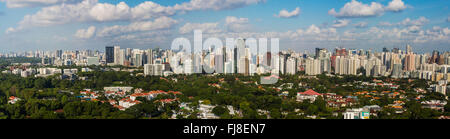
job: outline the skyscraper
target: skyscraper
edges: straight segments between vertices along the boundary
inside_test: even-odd
[[[105,57],[106,63],[114,63],[114,47],[112,46],[106,46],[105,51]]]
[[[146,54],[147,57],[145,58],[147,58],[146,63],[147,64],[153,64],[153,50],[151,49],[147,49]]]
[[[407,54],[412,54],[412,48],[408,43],[406,46],[406,50]]]
[[[120,46],[114,46],[114,62],[116,65],[120,65]]]

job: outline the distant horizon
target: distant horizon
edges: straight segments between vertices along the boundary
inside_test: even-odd
[[[169,50],[171,49],[160,48],[162,47],[144,48],[138,48],[126,47],[118,45],[109,45],[107,46],[103,46],[103,49],[66,49],[46,50],[37,50],[17,51],[12,51],[4,52],[0,51],[0,54],[20,53],[36,52],[37,51],[49,52],[58,50],[67,51],[85,51],[87,50],[98,51],[102,53],[106,52],[105,51],[105,47],[112,46],[120,46],[121,49],[131,48],[132,49],[139,49],[143,50],[150,49],[156,49]],[[393,46],[394,47],[383,47],[375,49],[351,48],[345,47],[324,48],[331,52],[333,53],[336,48],[344,48],[348,50],[362,50],[366,51],[368,50],[372,50],[372,52],[382,52],[383,50],[383,48],[386,48],[390,51],[388,52],[392,52],[392,49],[397,48],[403,52],[407,50],[405,48]],[[447,50],[431,49],[427,51],[419,51],[415,50],[413,46],[410,47],[412,47],[412,51],[417,54],[430,54],[434,51],[437,51],[441,53],[450,52],[450,49]],[[299,53],[303,53],[306,51],[310,54],[315,52],[315,48],[323,48],[325,47],[315,47],[310,50],[303,50],[299,51],[293,50],[294,52]],[[281,49],[280,52],[283,51],[287,51],[291,48],[287,49]],[[405,46],[402,47],[406,47],[406,44]]]

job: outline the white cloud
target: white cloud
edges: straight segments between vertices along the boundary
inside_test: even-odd
[[[240,18],[232,16],[227,16],[225,20],[225,24],[228,30],[228,31],[235,32],[241,32],[248,31],[250,27],[248,18]]]
[[[94,36],[96,29],[96,27],[95,26],[91,26],[87,29],[81,29],[76,32],[74,36],[78,38],[84,39],[88,39]]]
[[[194,30],[200,30],[204,33],[218,33],[222,32],[222,30],[218,28],[218,23],[187,23],[179,29],[179,32],[182,34],[193,33]]]
[[[98,21],[114,21],[124,19],[126,19],[130,17],[130,8],[125,2],[121,2],[116,5],[114,5],[106,3],[98,3],[91,7],[88,14],[93,20]]]
[[[377,26],[393,26],[393,24],[389,22],[379,22]]]
[[[6,2],[6,6],[9,8],[19,8],[30,7],[45,6],[59,4],[63,3],[68,4],[78,3],[84,0],[0,0],[0,2]]]
[[[77,3],[55,5],[43,8],[34,14],[26,15],[15,30],[39,26],[46,26],[66,24],[80,22],[100,22],[123,21],[141,21],[164,16],[171,16],[177,13],[196,10],[220,10],[238,8],[253,4],[257,4],[265,0],[194,0],[173,6],[165,6],[149,1],[141,3],[134,7],[129,7],[125,2],[121,2],[115,5],[107,3],[99,3],[98,0],[84,0],[83,2]]]
[[[306,31],[306,33],[311,34],[317,34],[321,32],[320,29],[320,28],[313,24],[313,25],[310,26]]]
[[[284,10],[284,9],[280,11],[278,15],[274,15],[277,17],[282,18],[288,18],[297,17],[300,13],[300,9],[298,6],[296,9],[290,12],[286,10]]]
[[[386,10],[394,12],[399,12],[405,9],[406,9],[407,6],[406,6],[402,0],[391,0],[393,1],[389,2],[388,7],[387,5]]]
[[[345,27],[352,21],[345,19],[343,20],[335,20],[333,25],[331,26],[337,28]]]
[[[430,20],[422,16],[420,17],[419,18],[415,20],[411,20],[410,18],[406,18],[406,19],[399,23],[398,24],[406,26],[422,26],[428,23],[429,21]]]
[[[328,12],[329,14],[334,16],[338,18],[352,18],[371,17],[380,16],[384,14],[384,12],[388,11],[393,12],[398,12],[403,11],[407,7],[403,1],[401,0],[393,0],[386,6],[383,5],[377,2],[371,2],[369,6],[369,4],[365,4],[356,0],[352,0],[352,1],[347,3],[341,8],[339,12],[338,12],[333,8]]]
[[[368,27],[368,22],[363,22],[365,21],[354,24],[355,27],[358,28],[364,28]]]
[[[190,0],[192,1],[180,4],[176,4],[173,9],[186,11],[201,10],[220,10],[231,9],[240,8],[246,6],[260,3],[266,1],[264,0]]]
[[[174,25],[178,23],[179,22],[175,20],[168,17],[161,17],[159,18],[158,18],[153,21],[142,21],[132,22],[131,24],[123,26],[122,25],[118,25],[107,27],[104,28],[97,33],[98,38],[99,37],[106,37],[124,34],[129,33],[158,30],[165,29],[169,29],[173,27]]]
[[[422,16],[418,18],[414,20],[413,20],[409,18],[407,18],[403,20],[401,22],[395,23],[385,22],[381,22],[377,25],[380,26],[423,26],[429,22],[429,21],[430,20],[425,17]]]
[[[375,2],[372,2],[369,6],[368,4],[364,4],[355,0],[353,0],[350,2],[345,4],[340,10],[340,12],[336,12],[334,8],[330,10],[329,11],[328,13],[338,18],[342,18],[359,17],[369,17],[382,15],[384,11],[383,7],[384,6],[379,3]]]
[[[9,28],[4,32],[7,34],[13,33],[17,31],[17,30],[11,27]]]

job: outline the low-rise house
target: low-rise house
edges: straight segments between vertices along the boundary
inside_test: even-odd
[[[447,101],[437,100],[429,100],[431,101],[427,101],[421,102],[423,108],[428,108],[433,109],[433,110],[444,111],[444,108],[447,103]]]
[[[124,98],[119,101],[119,106],[124,107],[122,108],[126,109],[134,105],[138,104],[142,103],[141,102],[137,100],[133,100],[128,97]]]
[[[375,113],[381,110],[381,107],[377,105],[367,105],[369,106],[365,106],[362,108],[367,109],[370,111],[370,114],[377,114]]]
[[[212,113],[212,111],[215,106],[211,105],[200,104],[199,107],[199,113],[198,117],[201,119],[218,119],[221,117],[214,115],[216,114]]]
[[[348,109],[343,113],[344,117],[344,119],[369,119],[370,117],[370,113],[369,109],[365,108],[351,108],[353,109]]]
[[[97,92],[93,92],[89,90],[91,89],[87,89],[84,91],[80,91],[80,93],[83,97],[85,99],[90,99],[88,100],[96,99],[100,96],[99,95]]]
[[[125,92],[121,91],[117,92],[113,91],[105,91],[105,96],[109,98],[118,97],[123,97],[127,94]]]
[[[18,101],[22,99],[19,98],[14,96],[10,96],[9,99],[8,103],[13,104],[14,104]]]
[[[297,95],[297,101],[302,102],[305,100],[307,100],[307,99],[311,101],[309,102],[314,102],[318,96],[322,96],[322,94],[316,92],[311,89],[308,90],[304,92],[299,92]]]
[[[152,91],[145,93],[135,93],[131,95],[130,94],[130,99],[135,100],[136,100],[137,97],[143,97],[147,99],[148,100],[150,100],[161,94],[181,94],[181,92],[175,91],[169,91],[167,92],[160,90],[156,91]]]

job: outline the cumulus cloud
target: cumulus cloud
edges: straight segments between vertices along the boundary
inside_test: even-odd
[[[343,20],[335,20],[333,25],[331,26],[337,28],[345,27],[352,21],[345,19]]]
[[[227,16],[225,20],[225,24],[228,30],[228,31],[235,32],[239,32],[248,31],[250,27],[248,18],[240,18],[232,16]]]
[[[422,16],[414,20],[410,18],[407,18],[403,20],[401,22],[395,23],[385,22],[381,22],[377,25],[380,26],[422,26],[426,25],[429,21],[430,20],[425,17]]]
[[[406,6],[402,0],[394,0],[390,2],[389,1],[388,7],[387,5],[386,10],[394,12],[399,12],[405,9],[406,9],[407,6]]]
[[[404,19],[402,22],[398,23],[398,24],[406,26],[422,26],[428,23],[429,21],[430,20],[422,16],[417,19],[415,20],[412,20],[409,18]]]
[[[173,27],[174,25],[178,23],[178,21],[168,17],[161,17],[159,18],[158,18],[153,21],[141,21],[133,22],[128,25],[113,25],[115,26],[106,27],[99,31],[97,34],[98,37],[106,37],[119,35],[129,33],[158,30],[165,29],[169,29]]]
[[[4,32],[7,34],[13,33],[17,31],[16,29],[9,27],[11,28],[9,28]]]
[[[84,39],[88,39],[94,36],[96,29],[96,27],[95,26],[91,26],[87,29],[81,29],[76,32],[74,36],[78,38]]]
[[[279,12],[279,14],[275,15],[276,17],[283,18],[288,18],[297,17],[300,13],[300,9],[298,6],[296,9],[290,12],[286,10],[284,10],[284,9]]]
[[[129,7],[124,1],[117,4],[99,3],[98,0],[83,0],[82,2],[70,4],[65,4],[55,5],[43,8],[34,14],[27,15],[19,22],[19,26],[14,29],[18,30],[30,27],[41,26],[47,26],[65,24],[77,22],[101,22],[124,21],[141,21],[164,16],[171,16],[177,13],[198,10],[218,10],[231,9],[259,3],[265,0],[193,0],[172,6],[163,6],[152,1],[148,1],[141,3],[134,7]]]
[[[264,0],[191,0],[190,2],[186,2],[181,4],[177,4],[174,6],[173,6],[175,10],[191,11],[196,10],[222,10],[240,8],[246,6],[260,3],[266,1]]]
[[[334,16],[338,18],[353,18],[372,17],[379,16],[383,15],[385,11],[395,12],[399,12],[404,10],[406,7],[405,3],[401,0],[393,0],[386,6],[383,5],[377,2],[371,2],[369,6],[369,4],[365,4],[356,0],[352,0],[352,1],[345,4],[344,7],[340,8],[340,11],[338,12],[333,8],[328,12],[329,14]]]
[[[392,26],[395,25],[389,22],[380,22],[376,25],[379,26]]]
[[[355,0],[353,0],[350,2],[345,4],[344,7],[341,8],[339,12],[336,12],[334,8],[330,10],[329,11],[328,13],[338,18],[342,18],[361,17],[370,17],[382,15],[384,11],[383,5],[380,5],[382,4],[376,2],[372,2],[370,5],[359,2]]]
[[[84,0],[0,0],[0,2],[5,2],[7,7],[10,8],[17,8],[32,7],[45,6],[59,4],[63,3],[65,4],[69,4],[78,3]]]
[[[368,22],[363,22],[365,21],[354,24],[352,25],[355,26],[357,28],[367,28],[368,26]]]
[[[204,33],[219,33],[223,31],[218,27],[218,24],[220,23],[187,23],[179,29],[179,33],[182,34],[193,33],[194,30],[200,30]]]

